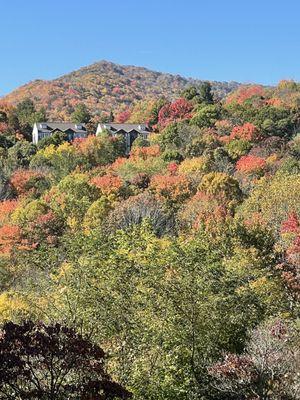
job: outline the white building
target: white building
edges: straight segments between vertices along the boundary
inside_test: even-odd
[[[34,124],[32,135],[32,141],[35,145],[42,139],[52,136],[55,133],[61,133],[65,134],[67,141],[71,141],[77,138],[85,138],[87,135],[87,131],[85,125],[81,123],[61,122],[38,122]]]
[[[96,135],[98,135],[103,132],[107,132],[113,136],[123,135],[125,139],[126,147],[126,152],[129,153],[132,145],[135,139],[139,137],[147,139],[150,132],[149,127],[145,124],[131,124],[123,123],[125,124],[113,123],[100,123],[97,128]]]

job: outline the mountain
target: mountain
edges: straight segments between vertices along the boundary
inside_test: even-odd
[[[18,88],[3,98],[4,101],[15,104],[29,97],[35,102],[38,107],[45,107],[49,119],[67,119],[78,103],[84,102],[93,114],[105,111],[125,109],[140,100],[164,96],[170,100],[178,96],[183,89],[191,85],[199,85],[203,81],[171,74],[153,71],[146,68],[133,66],[125,66],[106,61],[101,61],[65,75],[53,80],[35,80]],[[222,98],[240,85],[235,82],[211,82],[216,97]]]

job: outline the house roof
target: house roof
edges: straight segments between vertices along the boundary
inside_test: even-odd
[[[148,128],[147,124],[132,124],[108,123],[104,123],[102,124],[98,124],[100,125],[102,129],[106,129],[110,131],[116,131],[114,132],[121,131],[121,130],[129,133],[130,132],[134,130],[140,133],[148,133],[149,131],[149,126]]]
[[[37,122],[36,124],[39,131],[42,132],[46,132],[58,130],[64,132],[71,130],[77,133],[81,133],[86,132],[86,129],[85,124],[81,123],[61,122]]]

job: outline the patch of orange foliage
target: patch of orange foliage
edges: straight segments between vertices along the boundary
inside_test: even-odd
[[[16,200],[6,200],[1,202],[0,203],[0,223],[2,224],[12,212],[16,209],[18,205],[18,201]]]
[[[133,159],[141,159],[145,160],[152,157],[156,157],[159,156],[160,152],[160,149],[158,145],[152,145],[154,146],[144,147],[137,147],[132,149],[130,154],[130,158]]]
[[[273,98],[266,100],[266,104],[276,107],[280,107],[284,104],[281,99],[277,98]]]
[[[235,139],[241,139],[249,141],[253,141],[259,138],[259,132],[256,126],[251,123],[246,123],[240,126],[235,126],[232,130],[229,136],[224,136],[220,138],[220,141],[227,143]]]
[[[155,175],[152,179],[150,185],[150,189],[154,192],[159,196],[173,202],[179,202],[183,201],[191,196],[192,192],[190,182],[185,175]]]
[[[26,194],[27,190],[27,188],[26,187],[30,179],[40,176],[40,173],[37,172],[32,170],[19,169],[14,172],[10,179],[10,181],[13,187],[19,196]]]
[[[242,156],[238,161],[236,165],[236,169],[241,172],[246,173],[258,172],[264,169],[266,165],[266,161],[263,158],[251,155],[245,155],[247,156]]]
[[[15,245],[20,241],[21,237],[21,232],[19,227],[15,225],[3,225],[0,229],[0,253],[3,254],[10,254]]]
[[[89,152],[89,151],[97,141],[97,137],[94,135],[90,135],[85,138],[76,138],[72,143],[72,144],[76,149],[79,153],[86,154]]]
[[[118,194],[123,185],[123,183],[120,177],[110,174],[106,174],[108,175],[101,176],[97,176],[91,179],[91,183],[101,190],[102,193],[107,195],[112,194]]]
[[[244,103],[247,100],[255,96],[265,96],[265,90],[262,86],[258,85],[249,85],[247,86],[242,86],[236,91],[227,97],[226,103],[229,104],[233,102],[240,104]]]
[[[127,158],[118,157],[109,167],[112,171],[115,171],[116,170],[121,166],[127,161]]]

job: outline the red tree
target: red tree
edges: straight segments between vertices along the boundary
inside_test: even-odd
[[[111,174],[107,174],[103,176],[97,176],[91,179],[91,183],[97,187],[99,189],[100,189],[103,194],[115,194],[119,193],[120,189],[122,188],[123,184],[122,179],[117,176]]]
[[[165,127],[166,126],[172,122],[191,118],[191,112],[193,108],[192,104],[184,98],[180,98],[173,102],[174,103],[169,103],[163,106],[160,110],[158,116],[158,123],[161,127]]]
[[[264,169],[266,165],[266,161],[263,158],[250,155],[245,155],[247,156],[242,156],[238,161],[236,165],[236,169],[240,172],[246,173],[260,172]]]
[[[19,169],[14,172],[10,179],[11,184],[15,190],[18,195],[22,195],[26,194],[28,190],[33,188],[29,188],[29,182],[34,178],[40,177],[43,176],[39,173],[35,171],[31,170]]]

